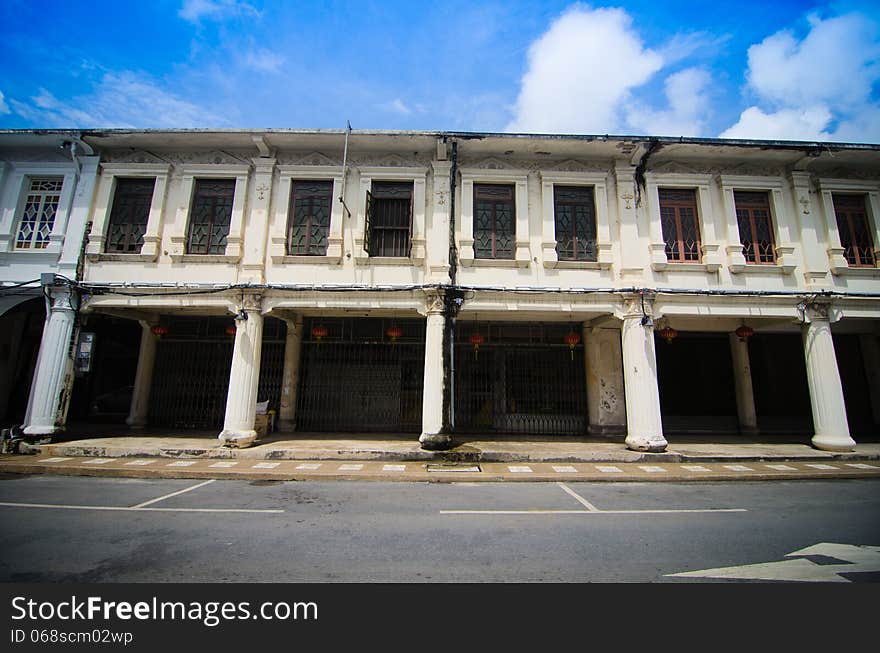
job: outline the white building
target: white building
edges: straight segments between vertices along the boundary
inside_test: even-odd
[[[80,139],[80,131],[0,131],[0,422],[5,426],[24,422],[30,425],[29,433],[36,435],[53,433],[56,422],[63,423],[67,402],[72,360],[66,351],[73,333],[77,308],[76,295],[70,292],[69,281],[75,280],[82,252],[83,238],[90,213],[98,160],[91,148]],[[31,386],[35,369],[39,375],[40,385]],[[45,340],[46,346],[39,348],[43,334],[58,341]]]
[[[134,386],[127,423],[134,428],[215,428],[229,445],[246,446],[255,440],[255,405],[265,400],[278,412],[281,428],[303,432],[413,432],[426,448],[446,448],[455,434],[624,435],[631,449],[662,451],[669,437],[791,432],[825,450],[849,450],[880,423],[878,366],[880,202],[880,146],[662,138],[403,132],[255,131],[109,131],[82,133],[101,160],[81,278],[74,291],[82,297],[83,332],[95,335],[94,369],[73,385],[81,417],[107,379]],[[57,370],[39,366],[37,387]]]

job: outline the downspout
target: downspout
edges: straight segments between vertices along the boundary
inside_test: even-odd
[[[444,293],[443,375],[443,432],[451,435],[455,425],[453,395],[454,397],[454,339],[455,321],[463,300],[464,294],[457,286],[458,253],[455,238],[455,199],[457,183],[457,142],[453,140],[451,146],[450,189],[449,212],[449,275],[450,283]]]

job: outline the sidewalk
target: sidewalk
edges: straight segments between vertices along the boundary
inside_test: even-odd
[[[839,453],[820,451],[805,443],[809,438],[746,438],[738,436],[671,436],[665,453],[644,453],[627,450],[622,439],[503,436],[494,439],[456,438],[455,447],[443,452],[422,451],[415,436],[403,435],[275,434],[246,449],[223,448],[214,433],[190,433],[183,437],[166,434],[85,438],[33,447],[34,455],[0,455],[0,473],[52,473],[107,476],[260,479],[275,480],[338,479],[424,481],[553,481],[762,480],[772,479],[880,477],[880,441],[858,443],[855,452]]]

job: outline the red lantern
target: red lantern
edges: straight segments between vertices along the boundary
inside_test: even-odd
[[[389,337],[393,344],[399,338],[403,336],[403,331],[400,327],[392,326],[387,329],[386,332],[387,337]]]
[[[168,327],[161,325],[155,325],[150,328],[152,333],[159,338],[169,333]]]
[[[571,331],[565,336],[563,340],[568,345],[570,349],[571,359],[574,360],[574,348],[580,343],[581,339],[580,335],[573,331]]]
[[[225,331],[226,335],[232,337],[236,335],[236,331],[237,331],[236,327],[234,325],[230,325],[225,328]]]
[[[469,340],[474,347],[475,361],[478,357],[479,346],[485,342],[485,337],[481,333],[477,332],[470,335]]]
[[[320,343],[322,338],[326,337],[328,334],[328,330],[326,326],[320,325],[315,325],[311,330],[311,336],[315,339]]]
[[[665,339],[667,343],[671,343],[673,339],[678,336],[678,331],[671,327],[667,326],[658,332],[661,337]]]
[[[736,329],[735,333],[741,341],[745,342],[750,337],[754,335],[754,330],[750,327],[743,325]]]

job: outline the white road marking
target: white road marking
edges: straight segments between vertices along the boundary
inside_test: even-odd
[[[667,470],[665,468],[657,466],[639,466],[639,468],[646,472],[656,473],[661,472],[666,472]]]
[[[811,464],[807,463],[805,466],[817,469],[824,470],[838,470],[839,468],[835,466],[831,465],[823,464]]]
[[[751,468],[743,465],[724,465],[723,468],[733,471],[745,472],[746,471],[755,471]]]
[[[878,466],[862,463],[846,463],[847,466],[855,468],[864,469],[878,469]]]
[[[42,504],[22,503],[0,502],[1,507],[58,509],[79,510],[119,511],[126,512],[143,512],[147,511],[158,512],[191,512],[214,513],[282,513],[286,511],[278,509],[222,509],[200,508],[149,508],[106,506],[67,505],[61,504]]]
[[[130,466],[144,466],[153,464],[157,461],[154,460],[136,460],[134,461],[126,462],[125,465]]]
[[[315,470],[319,469],[322,465],[321,463],[305,463],[297,466],[296,469],[303,470]]]
[[[552,468],[555,472],[562,473],[576,473],[577,469],[572,466],[552,466]]]
[[[277,462],[261,462],[263,463],[258,463],[252,466],[253,469],[272,469],[277,467],[281,464]]]
[[[596,465],[596,469],[601,472],[606,473],[622,473],[621,469],[615,466]]]
[[[630,514],[676,514],[699,513],[734,513],[747,512],[746,509],[734,508],[736,509],[688,509],[624,510],[501,510],[439,510],[440,514],[462,514],[491,515],[495,514],[504,515],[564,514],[605,515]]]
[[[114,459],[108,458],[98,458],[94,459],[83,461],[83,464],[105,464],[110,462]]]
[[[782,471],[797,471],[797,468],[788,465],[780,464],[766,464],[765,466],[771,469]]]
[[[574,498],[591,512],[597,512],[600,510],[577,493],[575,492],[562,482],[556,484],[567,493]]]
[[[840,574],[880,571],[880,547],[872,546],[859,546],[831,543],[821,543],[788,554],[784,557],[819,555],[830,557],[845,561],[845,564],[817,564],[806,558],[799,558],[774,562],[708,569],[666,575],[674,577],[698,577],[703,578],[822,582],[852,582]]]
[[[383,466],[382,470],[388,472],[400,472],[405,471],[407,465],[399,465],[387,464]]]
[[[338,467],[338,471],[359,471],[363,469],[363,464],[344,464]]]
[[[188,467],[194,465],[198,461],[177,461],[170,463],[165,466],[172,467]]]
[[[682,468],[688,471],[695,472],[709,472],[712,470],[704,466],[698,465],[681,465]]]
[[[71,457],[50,457],[36,462],[47,463],[54,463],[61,462],[74,459]]]
[[[222,461],[224,462],[219,462],[209,465],[209,467],[216,468],[230,468],[237,465],[239,463],[236,461]]]
[[[520,465],[522,466],[508,466],[508,470],[513,473],[532,473],[533,470],[528,466]]]
[[[187,488],[171,493],[162,496],[130,507],[136,509],[141,508],[178,495],[206,486],[214,482],[214,478]]]

